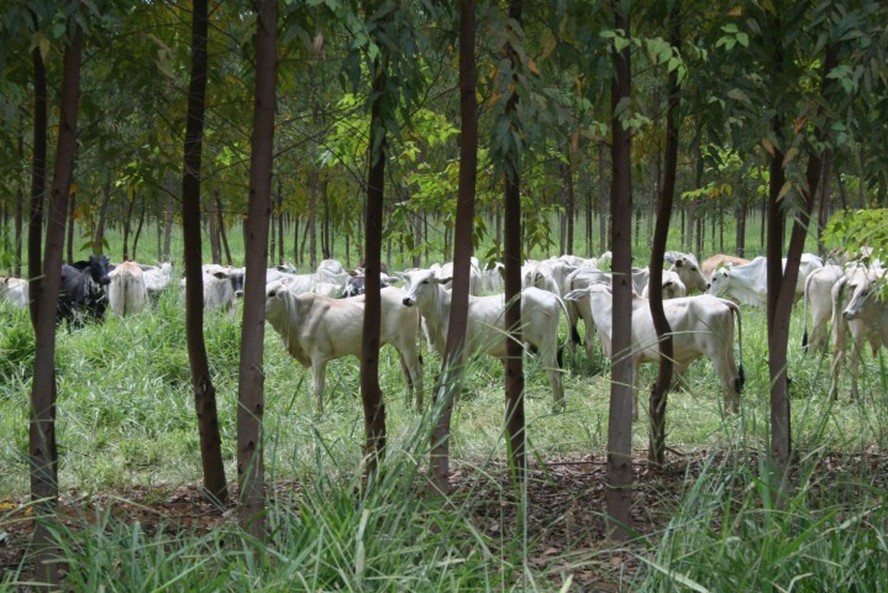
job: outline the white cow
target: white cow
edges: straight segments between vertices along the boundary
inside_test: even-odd
[[[555,294],[533,287],[521,291],[522,340],[537,348],[545,366],[556,407],[563,407],[563,386],[561,373],[557,361],[557,340],[560,311],[565,309],[563,301]],[[425,320],[430,346],[443,356],[445,350],[450,316],[452,294],[444,286],[446,279],[437,278],[431,270],[418,270],[402,274],[408,287],[403,299],[404,306],[418,308]],[[466,353],[482,352],[501,359],[505,358],[504,309],[504,295],[478,296],[469,295],[466,335]]]
[[[217,264],[204,264],[202,268],[202,274],[204,305],[205,309],[222,309],[230,314],[234,314],[237,299],[243,297],[243,289],[245,268],[236,268],[229,266],[224,267]],[[180,285],[184,288],[187,280],[183,278]]]
[[[480,269],[480,265],[479,261],[476,257],[472,256],[470,260],[469,294],[479,296],[483,293],[483,277]],[[446,262],[445,264],[434,268],[437,277],[448,280],[447,287],[451,288],[450,280],[453,276],[453,262]]]
[[[124,261],[109,272],[108,297],[110,307],[113,312],[122,317],[137,313],[145,307],[148,299],[148,292],[143,271],[135,261]]]
[[[851,399],[858,399],[858,372],[864,341],[869,342],[873,355],[877,354],[880,346],[888,346],[888,307],[878,299],[878,290],[883,272],[876,272],[863,268],[858,268],[837,281],[832,290],[833,318],[833,354],[831,366],[832,376],[830,391],[830,397],[835,400],[837,396],[840,371],[848,344],[849,334],[851,339],[850,373],[851,377]]]
[[[174,271],[171,263],[164,262],[157,266],[141,265],[146,287],[149,295],[158,293],[164,289],[171,283],[174,276]]]
[[[266,286],[277,281],[283,281],[287,283],[288,290],[296,294],[307,292],[312,292],[330,297],[338,297],[342,294],[350,275],[344,269],[339,261],[331,259],[321,261],[315,272],[310,274],[300,274],[292,272],[292,266],[280,266],[273,268],[268,268],[266,272]]]
[[[18,307],[27,307],[29,298],[29,284],[27,280],[14,277],[0,276],[0,301],[7,301]]]
[[[739,356],[742,361],[742,338],[740,308],[733,302],[708,295],[700,295],[663,301],[664,311],[673,333],[673,353],[676,372],[681,373],[695,360],[703,355],[709,358],[723,390],[725,411],[737,412],[739,408],[739,395],[743,382],[742,365],[738,368],[733,355],[734,334],[733,327],[733,315],[737,318],[738,331],[737,335]],[[635,294],[633,298],[631,352],[636,374],[638,364],[647,362],[658,363],[660,358],[658,340],[651,315],[649,301]],[[612,359],[613,309],[613,298],[610,285],[597,284],[582,290],[574,291],[564,296],[568,300],[589,300],[598,335],[606,356]]]
[[[709,283],[707,279],[703,274],[694,256],[690,254],[686,254],[673,258],[669,271],[676,273],[686,288],[688,292],[704,292],[709,289]]]
[[[522,267],[522,288],[527,288],[531,286],[551,292],[559,296],[563,295],[567,277],[577,268],[559,259],[548,259],[542,261],[528,260]]]
[[[588,300],[565,300],[568,313],[569,338],[568,343],[572,359],[576,361],[576,346],[580,340],[576,327],[578,320],[582,318],[584,325],[585,347],[587,355],[587,359],[591,364],[593,354],[595,325]],[[588,267],[576,270],[569,275],[565,282],[565,293],[586,288],[594,284],[603,283],[611,284],[611,273]]]
[[[664,300],[687,296],[688,290],[677,272],[665,269],[662,273],[662,296]],[[647,285],[643,289],[641,296],[647,299],[649,297],[651,286],[649,278]]]
[[[765,257],[760,256],[753,259],[750,263],[717,270],[711,275],[709,293],[715,296],[731,296],[742,304],[761,306],[767,306],[767,270]],[[805,280],[810,273],[824,265],[819,256],[808,253],[802,253],[795,291],[796,301],[804,295]],[[784,268],[787,260],[783,258]]]
[[[278,281],[266,286],[266,317],[283,341],[289,353],[303,366],[312,368],[313,388],[319,411],[323,411],[323,397],[327,361],[349,355],[361,356],[365,295],[342,299],[336,299],[310,292],[295,294]],[[409,395],[415,395],[417,408],[421,410],[423,393],[422,370],[417,341],[419,329],[419,312],[402,306],[403,290],[390,286],[381,291],[380,345],[390,344],[399,352],[400,360],[407,382]]]
[[[832,290],[838,280],[846,277],[846,271],[841,266],[827,264],[811,273],[806,279],[804,297],[804,328],[802,342],[804,352],[820,352],[825,351],[832,312]],[[811,325],[812,329],[809,336],[808,329],[808,312],[809,308],[811,313],[812,321]]]

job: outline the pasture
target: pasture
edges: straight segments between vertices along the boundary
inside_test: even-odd
[[[548,383],[534,356],[525,357],[528,442],[534,477],[523,496],[512,491],[504,466],[502,367],[484,356],[470,361],[467,385],[454,411],[451,452],[456,487],[467,490],[449,507],[448,526],[490,545],[499,576],[481,582],[549,591],[572,580],[582,589],[597,582],[611,582],[630,591],[674,582],[658,563],[665,553],[672,561],[687,563],[685,546],[706,548],[736,535],[716,528],[730,512],[757,516],[769,493],[757,491],[757,474],[763,469],[756,453],[768,445],[769,406],[764,311],[743,306],[743,363],[747,377],[739,416],[724,416],[719,386],[706,359],[694,363],[684,388],[668,396],[667,441],[672,479],[639,478],[639,540],[627,549],[610,549],[588,521],[600,523],[604,496],[590,498],[591,487],[600,490],[607,433],[609,378],[603,359],[586,360],[582,347],[565,376],[566,411],[553,414]],[[124,319],[110,315],[104,324],[58,333],[58,430],[61,488],[67,500],[138,500],[138,506],[170,507],[171,493],[195,487],[202,479],[184,331],[184,306],[178,287],[169,287],[155,308]],[[357,358],[346,358],[329,364],[324,414],[318,414],[311,393],[311,373],[291,360],[277,334],[266,324],[265,359],[267,478],[277,486],[272,511],[280,522],[293,511],[284,501],[293,499],[302,513],[332,514],[356,482],[360,464],[363,425]],[[794,310],[790,349],[794,445],[799,455],[802,508],[819,538],[818,518],[869,509],[885,470],[861,461],[882,452],[888,439],[888,370],[882,355],[864,360],[860,401],[850,402],[845,372],[838,402],[828,401],[829,358],[801,353],[802,308]],[[0,516],[0,532],[11,529],[16,517],[8,503],[25,500],[28,489],[27,461],[29,376],[33,343],[26,311],[2,305],[0,339],[0,497],[8,505]],[[406,387],[393,349],[383,348],[380,380],[387,405],[389,460],[395,474],[416,477],[397,487],[404,506],[423,485],[428,446],[428,414],[418,415],[406,399]],[[240,316],[208,312],[204,330],[219,403],[219,417],[229,480],[236,480],[235,423]],[[647,439],[645,391],[633,436],[639,475],[656,474],[644,462]],[[100,531],[133,537],[131,520],[118,524],[109,516]],[[428,391],[441,361],[423,345]],[[526,523],[546,526],[541,533],[515,531],[513,512]],[[668,527],[669,518],[702,526],[693,533]],[[166,540],[164,546],[203,546],[205,539]],[[835,494],[851,487],[867,495],[851,502]],[[551,499],[567,501],[571,520],[561,507],[533,508]],[[388,525],[408,541],[415,525]],[[515,512],[501,510],[516,494],[523,502]],[[492,509],[501,508],[495,529],[485,521]],[[640,376],[650,382],[657,368],[644,365]],[[880,510],[877,533],[885,534],[885,514]],[[853,471],[841,481],[844,458]],[[708,575],[713,569],[701,560],[700,575]],[[773,562],[785,558],[772,549]],[[466,564],[461,570],[478,577]],[[621,568],[609,562],[621,557]],[[801,548],[783,552],[801,555]]]

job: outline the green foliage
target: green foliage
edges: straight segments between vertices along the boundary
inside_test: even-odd
[[[30,377],[32,372],[36,345],[33,330],[31,326],[27,308],[17,308],[8,303],[0,302],[0,322],[5,328],[0,334],[0,383]]]
[[[874,208],[865,210],[843,210],[834,214],[823,231],[823,238],[825,245],[849,254],[860,253],[867,259],[871,261],[880,260],[885,261],[888,254],[888,209],[882,208]],[[872,250],[870,254],[866,252]]]

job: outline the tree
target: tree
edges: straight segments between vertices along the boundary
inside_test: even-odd
[[[456,222],[454,234],[454,265],[450,316],[442,370],[435,387],[435,402],[441,404],[441,416],[432,435],[431,467],[433,484],[440,493],[449,492],[449,435],[453,401],[462,384],[466,327],[468,312],[470,261],[473,243],[473,227],[477,170],[478,110],[476,98],[475,55],[475,0],[460,0],[459,52],[461,136],[460,142],[459,179]]]
[[[192,0],[192,60],[186,125],[182,187],[182,210],[186,288],[186,335],[199,431],[205,490],[209,497],[220,504],[227,504],[228,494],[221,451],[221,438],[219,430],[215,388],[212,383],[203,332],[203,283],[201,263],[201,218],[200,214],[201,166],[207,69],[207,39],[208,21],[206,0]]]
[[[31,472],[31,498],[38,511],[35,516],[48,518],[56,509],[58,497],[58,454],[55,430],[56,402],[55,351],[55,335],[57,312],[57,296],[60,289],[65,227],[69,193],[73,174],[76,137],[83,31],[79,19],[72,15],[68,23],[68,36],[64,57],[60,122],[43,261],[43,276],[36,302],[36,321],[35,326],[36,348],[32,386],[29,446],[29,456]],[[38,520],[34,534],[34,544],[37,549],[35,571],[38,582],[54,587],[59,583],[59,568],[52,550],[52,532],[46,522]]]
[[[263,366],[265,315],[265,285],[271,200],[277,57],[276,53],[277,0],[263,0],[258,7],[256,43],[256,82],[250,182],[249,212],[246,224],[246,274],[244,286],[244,309],[241,338],[237,420],[238,428],[238,473],[240,489],[240,521],[242,528],[259,540],[265,537],[264,502],[264,459],[262,441],[262,424],[264,412],[264,377]]]
[[[631,77],[629,31],[629,19],[620,0],[612,0],[611,6],[615,16],[613,59],[614,72],[611,91],[611,138],[612,179],[610,209],[612,224],[611,238],[613,281],[613,324],[612,347],[613,357],[608,426],[608,443],[607,448],[608,482],[606,497],[609,536],[617,540],[625,539],[630,521],[631,489],[633,479],[631,443],[635,368],[630,352],[633,291],[631,279],[632,186],[631,171],[631,135],[629,127],[629,103],[631,91]]]
[[[650,265],[650,310],[659,341],[660,359],[657,378],[651,392],[650,405],[651,428],[650,432],[649,460],[662,465],[665,461],[665,416],[667,395],[672,383],[673,365],[673,344],[672,331],[664,312],[663,305],[662,277],[665,251],[667,242],[675,189],[679,141],[679,71],[677,65],[668,75],[666,127],[666,143],[662,185],[660,189]],[[676,51],[681,44],[681,11],[680,0],[675,0],[669,11],[669,42]]]

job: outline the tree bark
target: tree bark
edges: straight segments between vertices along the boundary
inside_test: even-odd
[[[212,192],[211,194],[206,212],[207,226],[207,232],[210,244],[211,260],[213,264],[221,265],[221,249],[217,224],[218,219],[215,202]]]
[[[460,115],[461,119],[459,176],[455,233],[456,237],[450,315],[443,365],[434,392],[436,410],[440,404],[441,414],[432,435],[431,452],[432,483],[439,493],[449,493],[449,439],[453,402],[462,385],[466,328],[468,313],[469,286],[475,204],[478,128],[475,69],[475,24],[476,0],[460,0],[459,62],[460,84]],[[421,409],[421,400],[416,403]]]
[[[608,481],[606,495],[608,536],[620,542],[627,538],[630,525],[631,488],[633,479],[631,442],[635,375],[634,362],[630,355],[633,290],[631,280],[632,215],[631,176],[631,134],[617,112],[619,104],[629,99],[631,88],[630,51],[628,46],[623,50],[613,52],[615,74],[612,81],[611,96],[612,117],[611,122],[612,135],[611,152],[613,169],[610,208],[612,221],[613,319],[612,351],[613,357],[608,428]],[[629,32],[628,16],[624,14],[620,0],[612,0],[611,4],[615,17],[615,30]]]
[[[132,259],[137,261],[137,246],[144,225],[147,207],[146,202],[146,196],[143,192],[141,203],[140,213],[135,233],[134,232],[132,251]]]
[[[218,504],[228,504],[228,493],[221,450],[221,437],[219,431],[216,394],[209,368],[203,332],[203,284],[201,264],[201,203],[200,196],[202,148],[207,70],[207,39],[208,21],[206,0],[192,0],[192,58],[186,126],[182,188],[182,209],[186,287],[186,336],[198,424],[205,493]]]
[[[173,191],[175,180],[171,172],[167,177],[165,184],[168,192],[166,204],[166,208],[164,220],[162,261],[167,262],[171,262],[171,243],[174,213],[175,199]]]
[[[122,257],[124,261],[130,259],[131,255],[129,248],[129,238],[131,230],[132,217],[137,197],[137,193],[134,188],[132,194],[128,202],[126,215],[124,220],[123,233],[123,250]]]
[[[214,200],[215,207],[218,218],[218,231],[221,242],[222,249],[224,250],[226,264],[229,266],[233,266],[233,260],[227,237],[227,233],[225,224],[224,215],[225,210],[218,190],[215,190],[212,195],[212,199]]]
[[[372,62],[372,95],[370,129],[370,163],[367,188],[367,206],[365,226],[365,313],[363,326],[361,364],[361,385],[365,432],[364,458],[365,462],[365,479],[375,474],[385,453],[386,441],[386,412],[379,381],[379,360],[381,305],[380,287],[385,168],[387,151],[384,115],[384,104],[388,99],[388,57],[380,54]]]
[[[599,255],[608,250],[608,242],[610,241],[609,226],[610,217],[608,216],[610,206],[609,205],[607,181],[605,174],[607,167],[606,151],[607,145],[603,140],[598,142],[598,157],[599,177],[598,181],[599,203]]]
[[[506,428],[509,440],[510,463],[516,479],[523,480],[526,472],[524,391],[523,350],[521,335],[521,278],[520,269],[523,262],[521,249],[520,154],[510,154],[503,164],[504,174],[504,261],[506,351],[505,368]],[[512,90],[505,107],[505,116],[516,135],[522,133],[516,112],[519,99],[518,90]],[[520,65],[520,59],[510,39],[506,45],[505,54],[511,65],[513,89],[517,89],[518,72]],[[509,0],[509,19],[520,25],[522,18],[522,0]],[[513,31],[510,37],[517,37],[521,32]]]
[[[665,158],[662,183],[659,189],[658,208],[653,238],[652,254],[649,266],[650,272],[650,310],[659,342],[660,358],[658,374],[651,393],[650,410],[649,459],[654,463],[662,466],[665,462],[665,450],[666,428],[665,417],[668,392],[672,384],[673,366],[673,342],[672,331],[664,312],[663,305],[662,283],[664,254],[666,248],[673,206],[677,169],[679,130],[678,125],[679,89],[677,72],[673,71],[668,75]],[[673,47],[679,48],[681,44],[681,7],[676,1],[670,10],[669,19],[669,40]]]
[[[574,243],[574,224],[575,196],[573,178],[573,152],[570,141],[567,146],[566,155],[567,161],[562,166],[562,171],[564,183],[564,198],[566,214],[566,242],[565,249],[562,253],[572,254]]]
[[[277,60],[276,50],[277,0],[261,0],[258,9],[256,47],[256,81],[248,215],[246,223],[246,268],[239,376],[237,424],[239,496],[239,520],[242,528],[258,540],[264,540],[266,534],[264,486],[263,422],[264,412],[264,376],[263,365],[265,322],[265,286],[272,184],[273,147]]]
[[[74,246],[75,234],[74,230],[75,222],[76,198],[76,192],[70,192],[69,199],[67,222],[67,237],[65,242],[66,248],[66,260],[69,265],[74,263]]]
[[[58,502],[58,456],[55,427],[56,412],[55,333],[57,313],[57,296],[60,290],[62,258],[64,244],[69,192],[73,176],[76,141],[83,31],[72,17],[71,22],[73,29],[65,50],[59,129],[44,252],[42,287],[36,305],[37,309],[35,331],[36,347],[31,397],[31,409],[29,433],[29,450],[31,498],[35,508],[34,516],[42,518],[35,524],[34,543],[36,548],[35,565],[35,579],[50,589],[59,584],[59,564],[55,561],[50,523]]]

